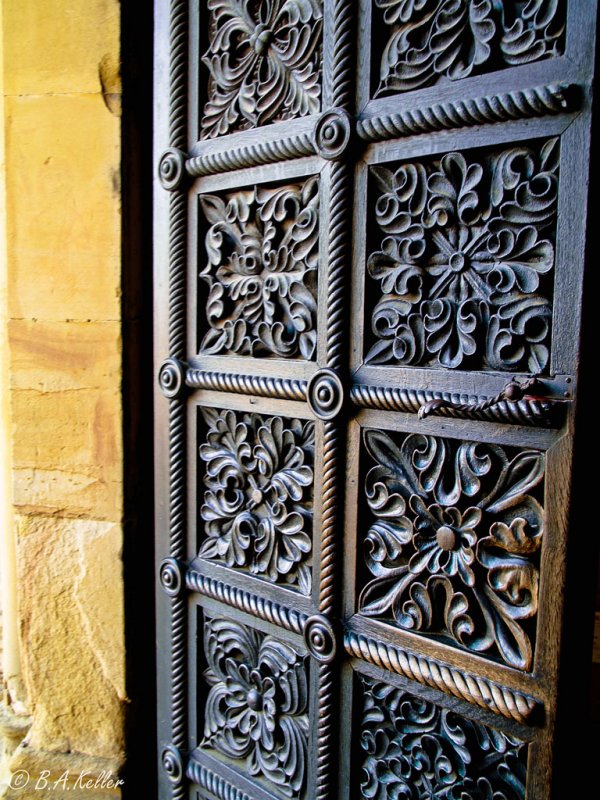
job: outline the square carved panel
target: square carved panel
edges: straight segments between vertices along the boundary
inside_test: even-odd
[[[261,126],[270,123],[318,113],[321,109],[323,0],[270,0],[266,3],[255,0],[208,0],[203,4],[202,20],[207,20],[207,43],[202,58],[200,85],[209,84],[201,116],[201,139],[208,139]]]
[[[358,610],[361,615],[397,626],[401,629],[438,640],[522,670],[532,670],[539,591],[539,564],[544,530],[543,491],[546,455],[539,451],[418,434],[397,434],[367,429],[363,432],[362,461],[364,517],[359,524],[360,597]]]
[[[205,669],[201,678],[204,707],[200,710],[203,718],[203,735],[198,747],[218,758],[223,758],[247,777],[282,798],[297,798],[302,796],[306,783],[309,724],[309,681],[307,657],[291,644],[229,618],[214,617],[204,619],[203,633]]]
[[[199,195],[200,233],[199,256],[201,287],[199,302],[200,352],[206,355],[226,354],[314,360],[317,340],[317,284],[319,237],[319,182],[316,176],[303,181],[282,185],[261,185],[229,193]]]
[[[203,558],[252,575],[270,583],[296,589],[305,595],[310,595],[311,583],[314,465],[314,421],[204,408],[199,410],[204,422],[199,447],[200,477],[198,512],[203,529],[200,535],[199,556]]]
[[[378,43],[372,62],[372,89],[375,97],[424,88],[445,80],[454,81],[489,72],[527,64],[559,55],[564,51],[566,7],[565,0],[445,0],[373,0],[374,42]]]
[[[552,139],[500,148],[459,152],[370,167],[368,208],[372,209],[366,270],[365,363],[454,369],[541,373],[548,369],[550,356],[558,185],[559,140]]]
[[[374,800],[429,800],[433,798],[456,800],[524,800],[528,745],[515,736],[464,717],[456,712],[377,680],[362,676],[356,681],[362,689],[360,744],[362,759],[362,770],[360,774],[360,796],[357,791],[354,796]]]

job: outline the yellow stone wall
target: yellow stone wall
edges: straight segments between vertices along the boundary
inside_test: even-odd
[[[123,495],[121,413],[121,287],[119,8],[118,0],[2,0],[2,14],[6,211],[6,263],[14,506],[16,525],[19,613],[23,674],[33,720],[26,747],[18,749],[14,763],[44,766],[52,752],[56,770],[68,762],[68,753],[91,757],[91,765],[119,765],[123,750],[123,712],[125,707],[123,597],[121,553]]]

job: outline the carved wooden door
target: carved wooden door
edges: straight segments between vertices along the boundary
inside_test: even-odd
[[[156,403],[160,798],[406,800],[545,800],[551,792],[572,440],[585,236],[596,3],[555,0],[156,0]]]

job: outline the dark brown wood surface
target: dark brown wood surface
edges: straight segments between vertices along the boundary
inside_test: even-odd
[[[596,2],[413,2],[397,0],[156,0],[155,129],[155,297],[159,779],[161,798],[404,800],[544,800],[551,798],[570,518],[574,412],[577,391],[589,178]]]

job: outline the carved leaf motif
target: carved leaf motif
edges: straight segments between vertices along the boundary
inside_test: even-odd
[[[364,587],[359,600],[361,614],[393,620],[399,627],[424,634],[440,636],[464,648],[502,660],[511,666],[526,670],[531,668],[533,656],[533,621],[537,613],[539,578],[538,558],[543,534],[543,509],[535,496],[544,476],[544,456],[536,451],[520,451],[510,455],[499,445],[460,442],[419,434],[408,435],[397,441],[383,431],[365,432],[365,446],[375,465],[367,473],[365,491],[371,519],[364,541],[365,564],[373,577]]]
[[[552,312],[550,276],[553,269],[557,189],[557,142],[554,138],[539,148],[517,147],[484,156],[465,157],[462,153],[450,153],[437,160],[398,165],[395,171],[377,166],[370,171],[378,193],[375,205],[375,218],[382,235],[380,249],[371,253],[367,263],[368,276],[378,284],[378,297],[372,312],[371,326],[375,339],[366,356],[366,363],[434,366],[541,373],[548,366],[550,330]]]
[[[360,743],[364,753],[361,784],[362,796],[371,800],[429,800],[434,797],[446,800],[524,800],[527,745],[515,737],[468,719],[394,687],[362,677],[364,700]]]
[[[238,413],[232,411],[214,412],[208,409],[204,416],[208,426],[207,441],[199,447],[200,459],[205,463],[204,500],[200,513],[204,523],[205,537],[200,546],[199,556],[219,561],[229,567],[243,568],[260,577],[273,583],[285,582],[296,587],[304,594],[309,594],[311,589],[310,559],[312,550],[311,526],[312,520],[314,442],[314,422]]]
[[[275,188],[260,187],[226,196],[200,195],[202,213],[210,225],[205,237],[207,263],[199,275],[209,286],[205,317],[210,328],[200,344],[204,354],[231,353],[229,354],[313,359],[316,347],[317,279],[319,220],[318,178],[314,177],[301,184]]]
[[[562,52],[564,38],[565,2],[557,0],[457,0],[374,0],[375,7],[383,12],[382,19],[388,39],[380,63],[380,81],[376,95],[408,91],[431,85],[444,77],[454,80],[555,56]]]
[[[249,0],[208,0],[210,44],[202,60],[209,72],[208,93],[201,124],[201,137],[207,139],[281,120],[317,113],[320,109],[322,45],[322,0],[270,0],[264,4]]]
[[[297,797],[304,786],[308,732],[308,680],[305,658],[289,645],[271,636],[266,636],[242,624],[225,619],[206,619],[204,630],[204,648],[208,667],[203,676],[210,687],[206,702],[204,717],[204,735],[200,747],[216,750],[229,758],[244,760],[248,774],[265,778],[287,797]]]

